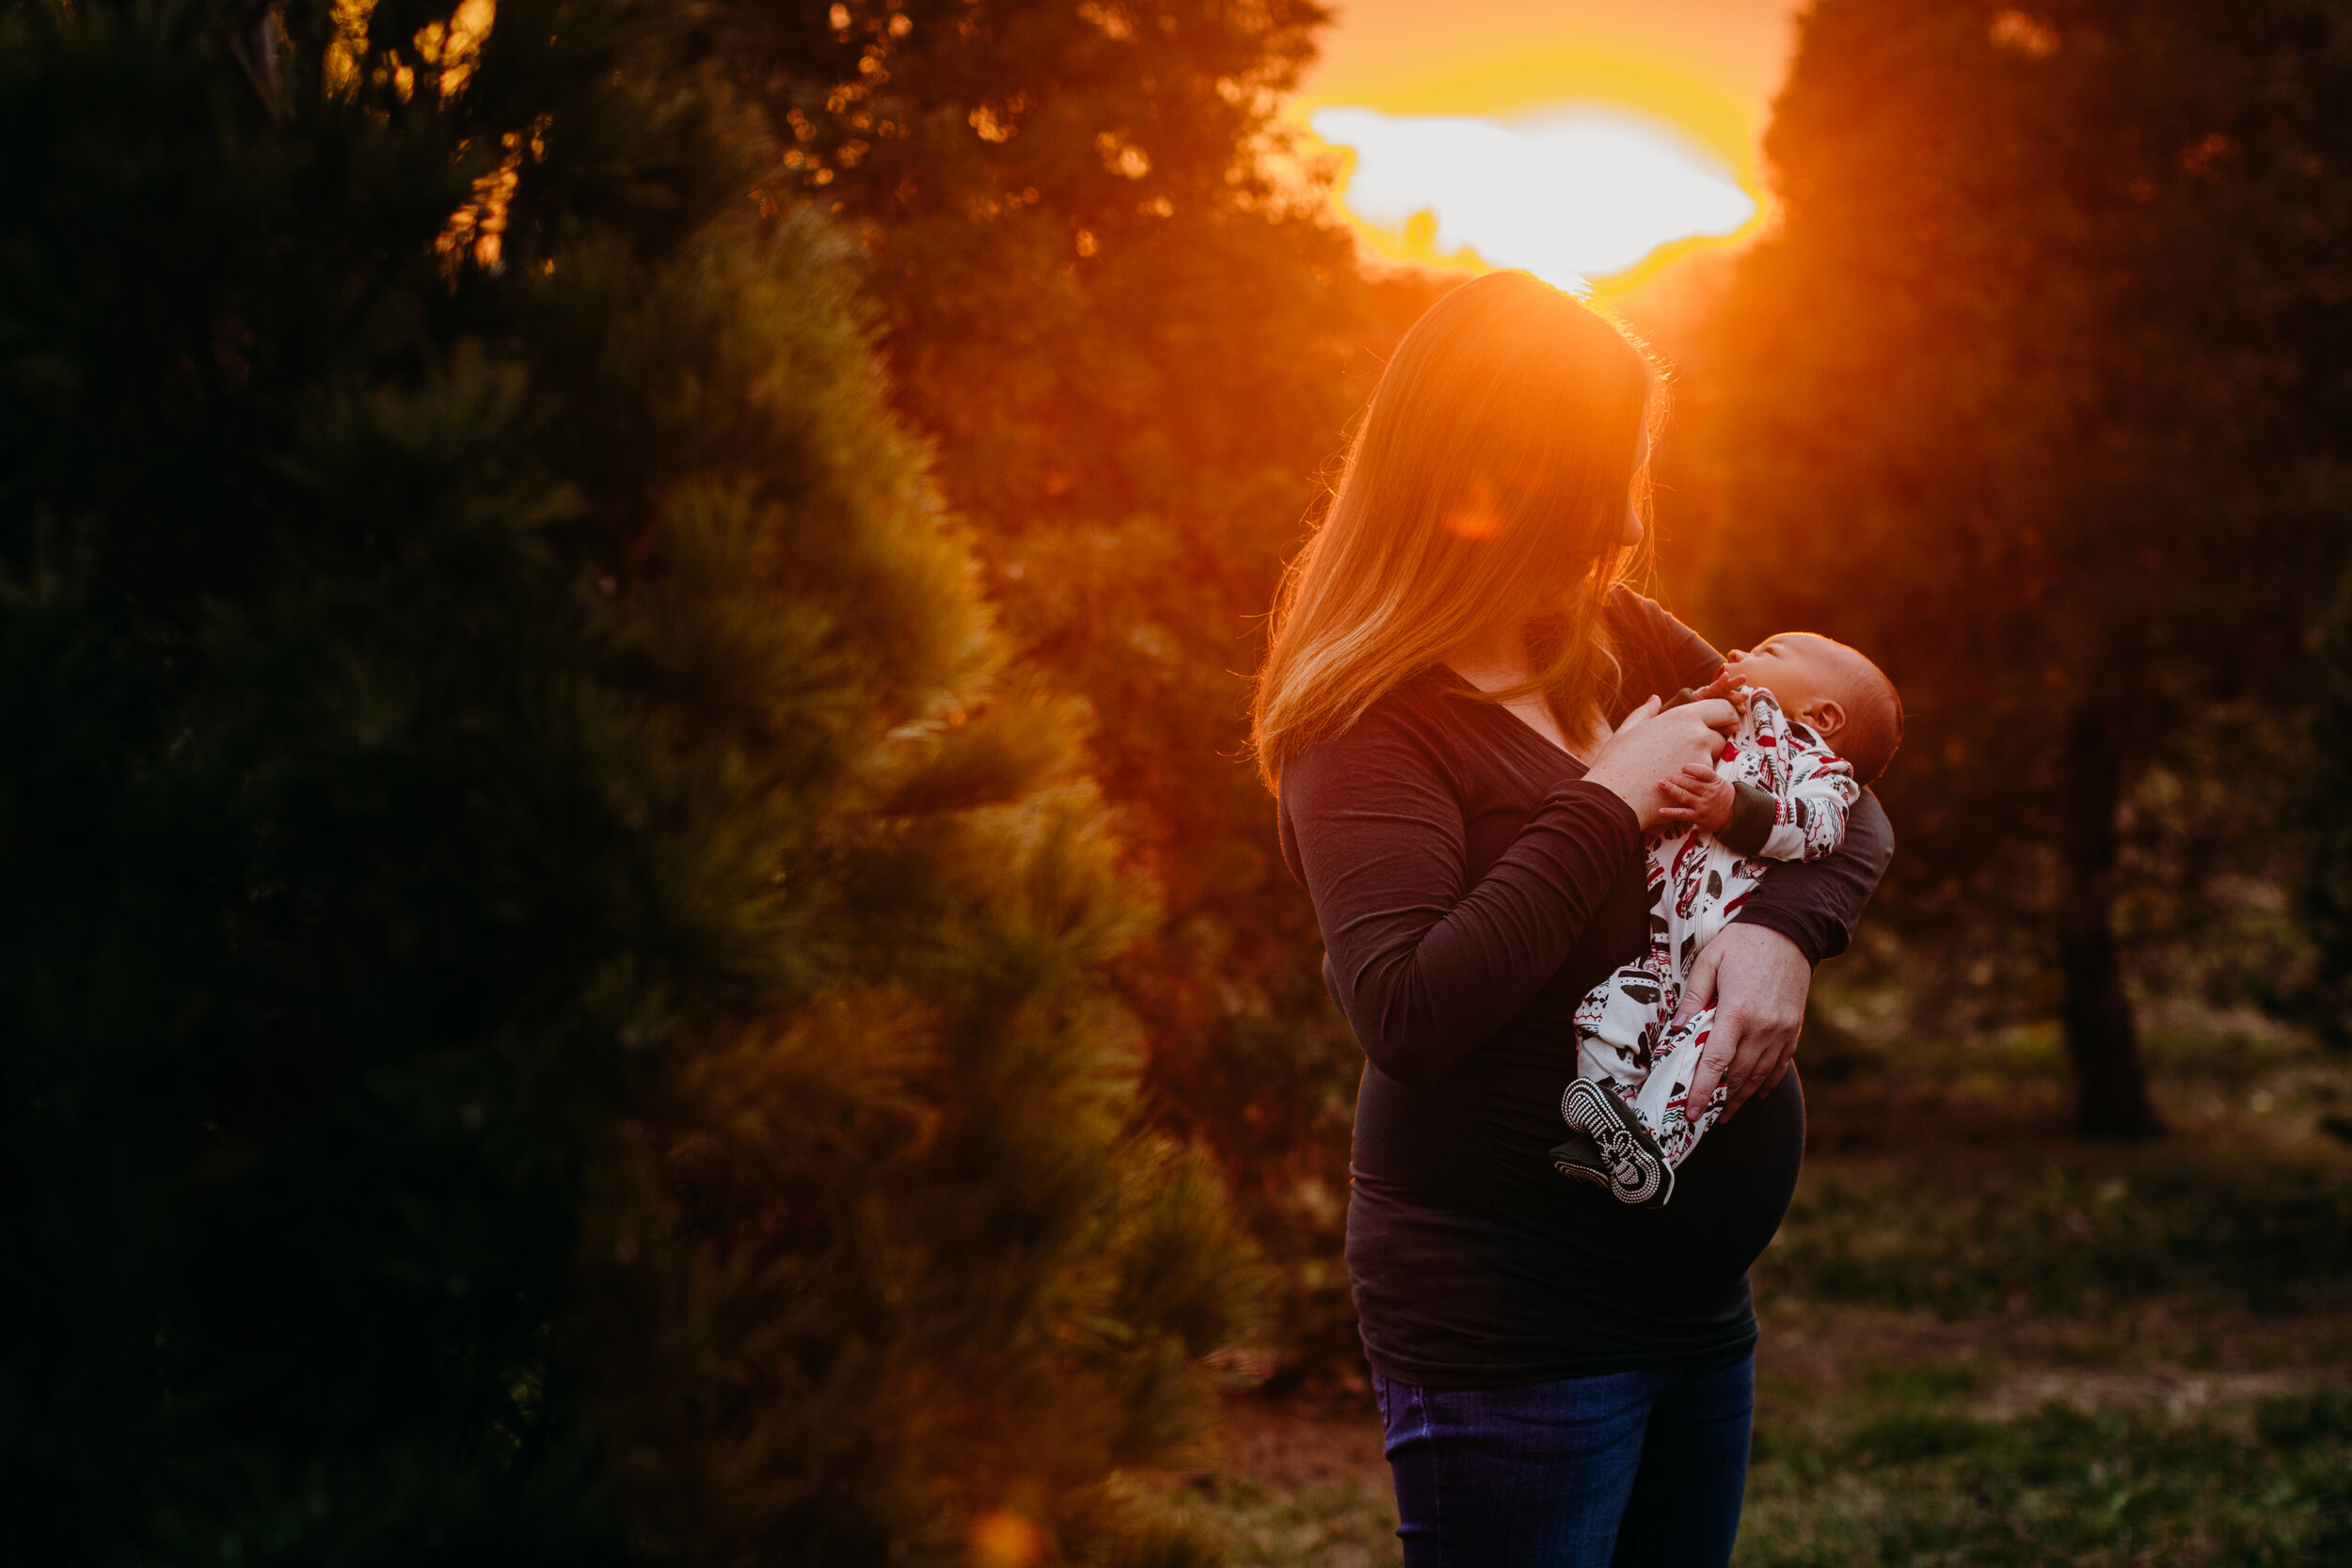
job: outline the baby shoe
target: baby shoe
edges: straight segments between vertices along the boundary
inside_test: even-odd
[[[1563,1093],[1560,1115],[1576,1136],[1550,1150],[1556,1169],[1574,1180],[1605,1186],[1623,1203],[1662,1208],[1671,1198],[1675,1174],[1655,1138],[1608,1085],[1581,1077],[1570,1082]]]

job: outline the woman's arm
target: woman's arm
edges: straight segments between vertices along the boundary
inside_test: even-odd
[[[1574,947],[1606,891],[1640,851],[1641,831],[1634,811],[1610,788],[1581,781],[1556,789],[1490,871],[1473,886],[1465,879],[1465,825],[1460,805],[1435,748],[1392,715],[1375,711],[1341,737],[1293,759],[1284,767],[1280,801],[1325,941],[1333,994],[1375,1066],[1403,1084],[1425,1087],[1528,1006]]]
[[[1843,841],[1837,850],[1818,861],[1775,863],[1741,908],[1736,921],[1761,927],[1784,935],[1803,952],[1810,964],[1842,954],[1895,851],[1891,824],[1875,796],[1866,789],[1848,812]]]
[[[1893,851],[1892,831],[1876,798],[1866,790],[1849,814],[1845,842],[1834,855],[1814,862],[1775,863],[1749,897],[1739,916],[1701,950],[1687,979],[1680,1006],[1682,1016],[1713,1005],[1716,1014],[1690,1087],[1692,1103],[1703,1103],[1720,1083],[1727,1091],[1725,1119],[1753,1096],[1778,1085],[1797,1049],[1814,964],[1843,950]]]

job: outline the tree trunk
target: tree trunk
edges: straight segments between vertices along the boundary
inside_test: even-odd
[[[2065,881],[2058,916],[2061,961],[2064,978],[2063,1030],[2075,1079],[2077,1129],[2084,1136],[2112,1138],[2152,1137],[2165,1130],[2149,1097],[2132,1009],[2123,990],[2120,955],[2111,922],[2118,856],[2117,814],[2122,778],[2110,706],[2088,698],[2069,721],[2061,848]]]

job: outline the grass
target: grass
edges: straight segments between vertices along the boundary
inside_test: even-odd
[[[1401,1561],[1395,1537],[1396,1515],[1384,1467],[1379,1473],[1330,1480],[1299,1481],[1247,1475],[1210,1477],[1164,1492],[1158,1505],[1185,1533],[1205,1545],[1212,1560],[1241,1568],[1366,1568]]]
[[[2181,1030],[2152,1032],[2147,1047],[2152,1077],[2173,1131],[2166,1139],[2140,1147],[2082,1145],[2065,1128],[2065,1073],[2055,1032],[2045,1027],[1968,1046],[1919,1046],[1882,1054],[1875,1070],[1808,1087],[1812,1123],[1806,1176],[1779,1239],[1756,1269],[1757,1293],[1934,1311],[1952,1320],[2003,1311],[2077,1316],[2159,1295],[2190,1298],[2272,1312],[2308,1311],[2352,1299],[2352,1148],[2326,1129],[2352,1099],[2352,1063],[2288,1037]]]
[[[2265,1146],[2221,1149],[2171,1148],[1955,1163],[1947,1153],[1894,1162],[1822,1162],[1808,1178],[1778,1241],[1756,1272],[1757,1293],[1930,1310],[1955,1319],[2012,1310],[2080,1316],[2161,1293],[2226,1302],[2265,1311],[2307,1310],[2342,1298],[2352,1276],[2352,1162],[2326,1150],[2283,1151]]]
[[[1760,1416],[1737,1563],[1742,1568],[1851,1568],[1854,1565],[2007,1564],[2081,1568],[2147,1564],[2311,1564],[2352,1562],[2352,1400],[2334,1389],[2185,1419],[2149,1410],[2082,1410],[2056,1402],[2010,1420],[1971,1416],[1963,1399],[1883,1392],[1822,1408],[1785,1393],[1767,1401]]]
[[[1797,1204],[1755,1276],[1764,1325],[1756,1432],[1738,1568],[1881,1564],[2231,1568],[2246,1564],[2352,1565],[2352,1147],[2327,1127],[2352,1113],[2352,1063],[2276,1035],[2185,1029],[2152,1034],[2148,1054],[2172,1134],[2147,1147],[2087,1147],[2065,1135],[2063,1069],[2049,1032],[2021,1031],[1995,1041],[1889,1051],[1810,1081],[1813,1145]],[[1394,1517],[1369,1402],[1301,1410],[1243,1401],[1223,1468],[1164,1485],[1160,1502],[1230,1563],[1335,1568],[1398,1562]]]

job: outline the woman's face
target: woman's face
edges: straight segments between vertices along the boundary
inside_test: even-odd
[[[1636,501],[1637,486],[1629,486],[1626,502],[1624,525],[1620,544],[1629,548],[1641,543],[1644,532],[1644,524]],[[1638,437],[1632,471],[1638,478],[1646,463],[1649,452],[1650,439],[1645,427]]]

